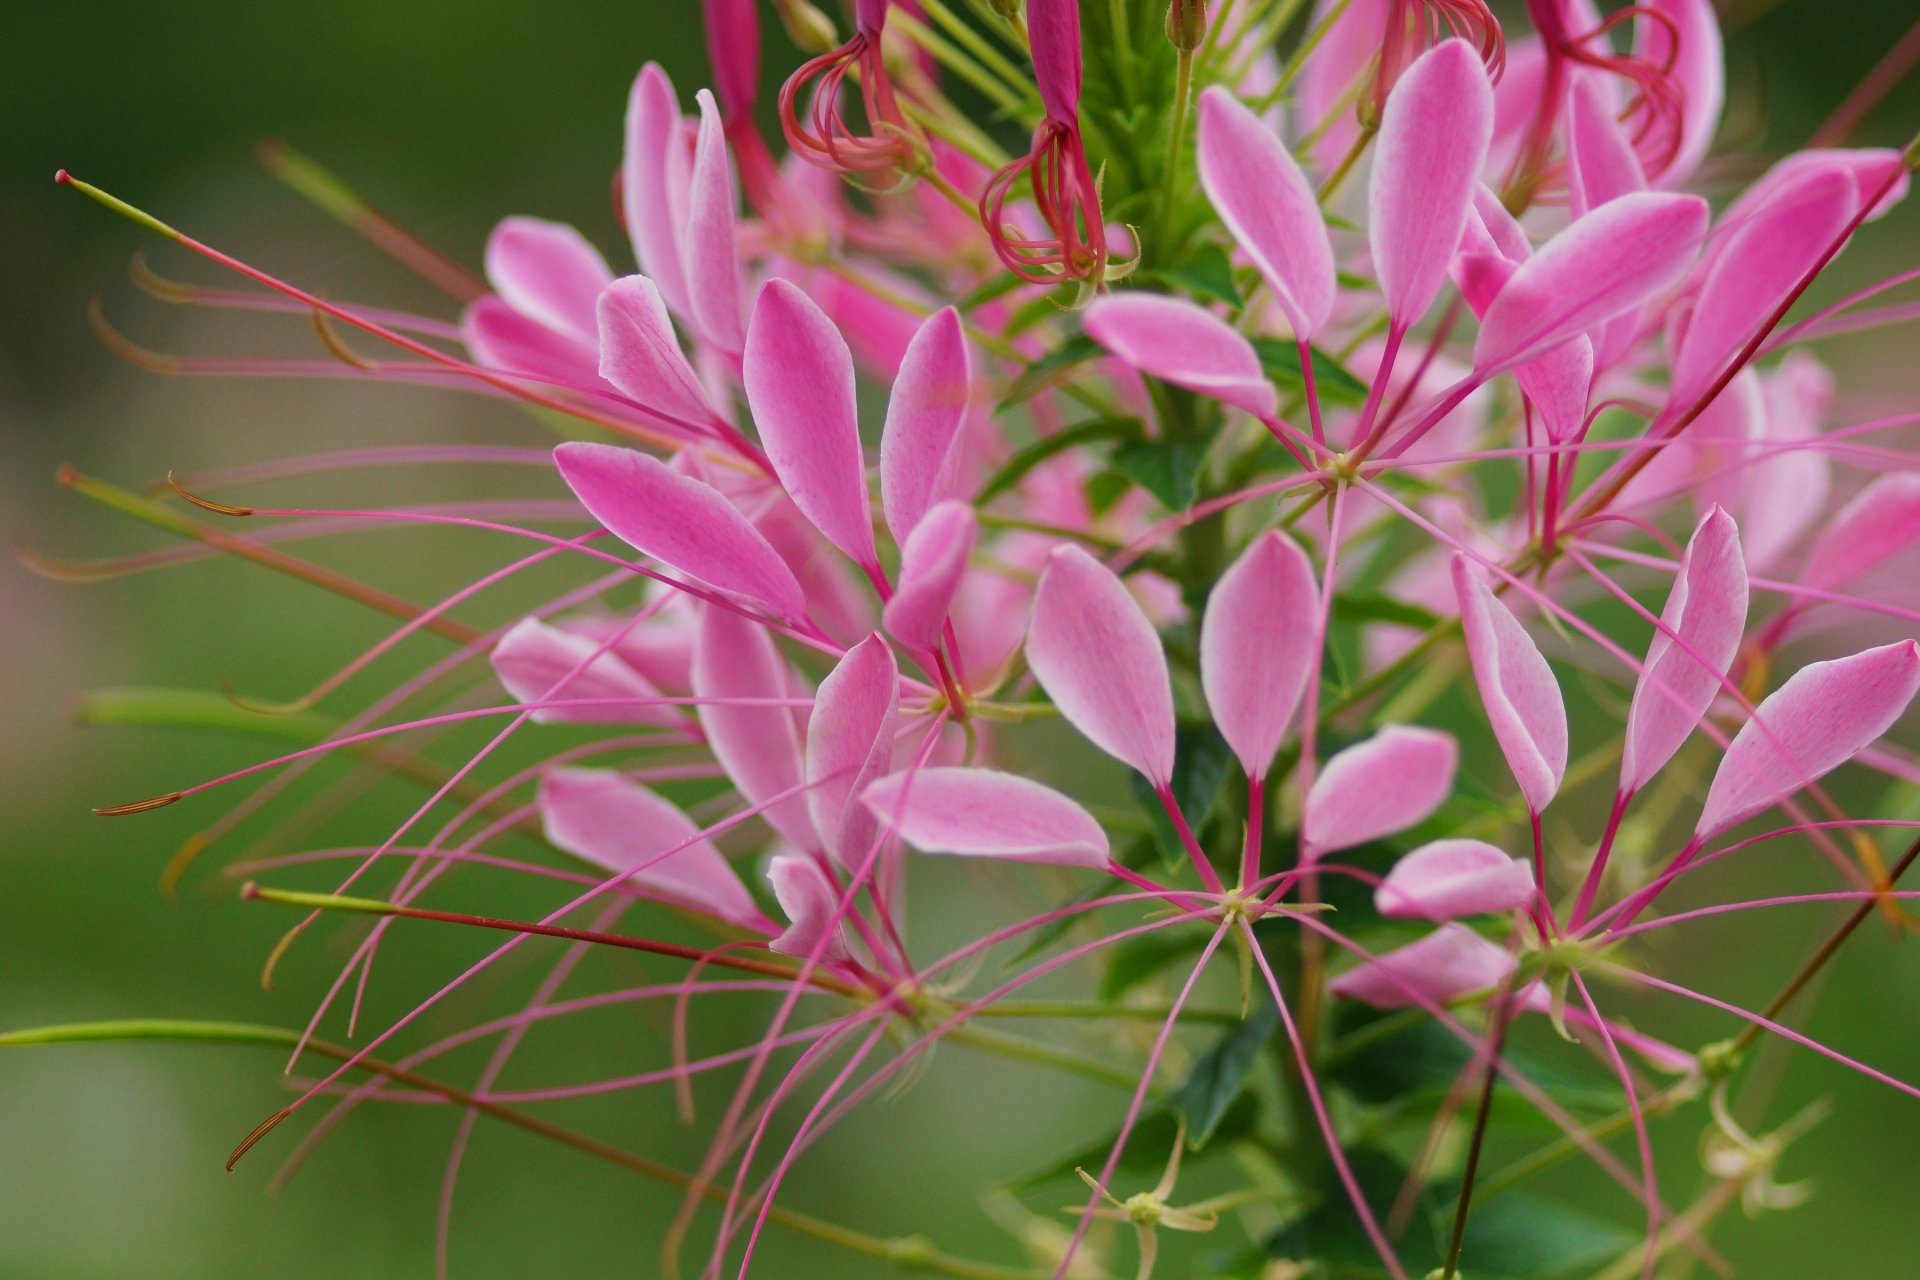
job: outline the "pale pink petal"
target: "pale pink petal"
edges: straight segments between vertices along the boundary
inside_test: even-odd
[[[1631,139],[1617,118],[1617,108],[1591,77],[1579,76],[1574,79],[1568,104],[1568,182],[1573,214],[1576,218],[1620,196],[1647,189],[1647,181]]]
[[[1514,973],[1518,962],[1504,949],[1464,925],[1449,923],[1411,944],[1377,956],[1332,980],[1328,990],[1337,998],[1358,1000],[1378,1008],[1388,1009],[1427,1004],[1444,1004],[1497,987]]]
[[[783,494],[768,502],[764,493],[747,499],[763,508],[753,524],[790,568],[806,599],[808,617],[838,644],[849,645],[873,631],[877,615],[872,587],[863,574],[830,544]]]
[[[745,392],[763,445],[784,488],[802,513],[842,552],[863,566],[877,564],[870,506],[858,428],[852,355],[832,322],[798,287],[776,278],[762,288],[750,322],[743,364]]]
[[[630,874],[630,882],[681,904],[758,931],[768,923],[735,872],[713,844],[677,806],[651,790],[608,770],[556,769],[541,780],[538,802],[545,834],[552,845],[609,871]]]
[[[1495,192],[1482,183],[1476,186],[1472,200],[1475,217],[1499,254],[1516,264],[1530,258],[1533,248],[1524,229]]]
[[[1029,0],[1026,10],[1032,66],[1043,107],[1049,118],[1062,122],[1076,122],[1082,81],[1082,62],[1079,0]]]
[[[1035,675],[1063,716],[1096,745],[1139,771],[1158,786],[1171,778],[1175,744],[1175,721],[1169,674],[1162,642],[1137,602],[1118,577],[1079,548],[1067,544],[1052,552],[1035,597],[1026,645],[1027,658]]]
[[[1818,435],[1832,399],[1834,384],[1833,373],[1806,351],[1794,351],[1764,380],[1762,426],[1749,452],[1779,450],[1748,464],[1740,500],[1740,516],[1749,567],[1754,573],[1766,573],[1806,530],[1828,514],[1834,462],[1819,448],[1781,449],[1787,445],[1813,441]]]
[[[1528,864],[1481,840],[1456,838],[1438,840],[1420,846],[1399,859],[1375,891],[1375,906],[1382,916],[1439,920],[1507,911],[1525,906],[1536,897],[1532,871]]]
[[[574,227],[530,217],[513,217],[503,220],[489,237],[485,252],[485,270],[494,290],[515,310],[572,339],[591,345],[596,341],[595,304],[601,292],[614,278],[602,255]]]
[[[550,626],[534,618],[526,618],[505,633],[489,654],[489,660],[502,686],[518,701],[626,699],[631,705],[543,709],[532,712],[535,723],[651,724],[684,727],[688,718],[681,708],[659,704],[660,691],[611,650],[603,651],[599,641]]]
[[[697,95],[701,116],[688,193],[683,247],[689,313],[701,337],[724,352],[736,353],[742,350],[741,303],[743,288],[737,239],[735,190],[723,128],[712,94],[703,88]]]
[[[1667,20],[1643,16],[1635,22],[1635,53],[1655,66],[1672,66],[1671,77],[1683,93],[1679,145],[1672,163],[1656,179],[1663,188],[1677,187],[1692,174],[1712,142],[1725,98],[1723,44],[1712,0],[1645,0],[1645,9]]]
[[[614,281],[601,295],[597,304],[600,375],[634,401],[686,423],[705,425],[716,417],[705,389],[680,347],[663,298],[652,280],[637,274]]]
[[[1300,91],[1295,123],[1297,134],[1316,133],[1310,152],[1315,166],[1322,175],[1331,171],[1351,148],[1359,131],[1354,102],[1349,93],[1358,78],[1369,73],[1370,65],[1382,48],[1390,16],[1397,12],[1393,0],[1316,0],[1309,27],[1318,31],[1331,15],[1332,21],[1327,33],[1308,55],[1300,72]]]
[[[1471,664],[1491,728],[1530,809],[1536,814],[1543,811],[1556,793],[1565,770],[1568,742],[1566,710],[1560,689],[1550,667],[1522,625],[1474,573],[1463,555],[1453,560],[1454,583]]]
[[[1572,223],[1523,264],[1486,310],[1474,350],[1475,369],[1485,376],[1507,369],[1646,300],[1681,280],[1696,254],[1707,225],[1708,206],[1697,197],[1646,192],[1620,196]]]
[[[1853,175],[1843,169],[1814,170],[1777,189],[1765,206],[1754,211],[1716,254],[1704,277],[1672,362],[1672,403],[1685,406],[1701,395],[1835,245],[1855,215],[1859,198]]]
[[[611,615],[587,614],[564,617],[555,623],[558,629],[593,639],[597,643],[612,643],[614,653],[658,689],[680,695],[689,691],[695,617],[690,597],[677,593],[641,625],[631,625],[630,619]]]
[[[765,873],[776,900],[790,921],[789,927],[767,945],[773,952],[802,959],[813,957],[817,963],[832,965],[851,959],[841,921],[834,919],[840,897],[818,865],[804,855],[781,854],[771,859]]]
[[[1892,473],[1872,481],[1832,517],[1812,547],[1800,580],[1806,587],[1830,591],[1882,564],[1885,560],[1920,541],[1920,473]]]
[[[555,459],[560,475],[598,522],[637,549],[715,588],[745,600],[783,620],[796,621],[806,617],[806,600],[790,569],[769,544],[717,490],[637,451],[603,444],[568,442],[555,447]]]
[[[1898,151],[1888,148],[1816,148],[1796,151],[1776,163],[1729,205],[1716,228],[1716,237],[1727,234],[1773,200],[1780,189],[1812,171],[1827,169],[1844,170],[1853,176],[1861,203],[1881,193],[1867,216],[1869,220],[1881,217],[1908,194],[1909,172]]]
[[[461,319],[462,338],[478,363],[491,368],[530,374],[570,386],[604,390],[597,373],[598,356],[594,345],[550,328],[515,309],[496,295],[485,295],[468,306]]]
[[[1655,631],[1628,713],[1622,756],[1621,788],[1628,792],[1638,791],[1671,759],[1712,705],[1741,643],[1748,604],[1748,581],[1735,521],[1716,506],[1699,526],[1687,548],[1661,616],[1662,630]]]
[[[1261,534],[1223,574],[1207,599],[1201,628],[1199,665],[1203,689],[1217,728],[1235,752],[1250,777],[1264,778],[1308,680],[1314,676],[1318,592],[1312,569],[1304,553],[1282,533],[1271,531]]]
[[[949,306],[933,314],[919,327],[907,347],[893,385],[880,446],[880,478],[885,519],[897,543],[904,543],[927,510],[946,496],[940,485],[969,409],[972,374],[970,355],[958,312]]]
[[[621,173],[623,212],[635,255],[642,272],[656,283],[668,307],[678,315],[689,315],[682,243],[685,209],[675,205],[684,201],[691,168],[682,135],[682,119],[672,82],[657,64],[647,63],[631,90],[626,119],[626,146]]]
[[[699,707],[699,718],[713,755],[740,793],[752,804],[766,804],[762,815],[787,840],[804,850],[819,847],[802,784],[804,776],[802,748],[794,708],[778,704],[798,693],[797,682],[765,627],[722,607],[702,606],[692,674],[695,696],[710,700]]]
[[[1311,856],[1361,845],[1416,825],[1432,815],[1452,792],[1458,754],[1455,738],[1442,731],[1406,725],[1388,725],[1371,738],[1337,752],[1321,768],[1302,806],[1301,837]]]
[[[1369,238],[1375,269],[1393,323],[1404,328],[1421,318],[1446,277],[1449,261],[1462,235],[1491,135],[1493,116],[1492,92],[1482,60],[1464,40],[1445,40],[1415,61],[1400,78],[1388,98],[1376,140],[1368,198]]]
[[[1102,868],[1109,862],[1109,841],[1097,820],[1072,799],[1051,788],[1021,776],[984,769],[936,767],[889,775],[870,784],[862,800],[881,823],[924,852],[995,858],[1010,861]]]
[[[1141,292],[1105,295],[1088,308],[1084,322],[1087,333],[1122,360],[1139,371],[1264,417],[1273,415],[1278,399],[1250,342],[1225,321],[1185,299]]]
[[[1841,765],[1879,738],[1902,714],[1920,687],[1920,645],[1910,639],[1839,659],[1808,664],[1763,701],[1730,744],[1710,786],[1696,832],[1699,840],[1708,840],[1768,808]]]
[[[973,509],[963,502],[951,501],[937,504],[919,521],[902,549],[899,579],[895,593],[884,608],[884,622],[888,631],[902,643],[922,651],[936,650],[976,538],[977,522]]]
[[[1593,343],[1584,335],[1580,335],[1540,353],[1514,370],[1515,378],[1540,415],[1549,440],[1560,443],[1576,436],[1584,424],[1590,397],[1595,361]]]
[[[891,768],[898,704],[898,669],[892,653],[876,634],[854,646],[820,684],[807,725],[805,759],[808,809],[824,850],[842,866],[855,870],[864,864],[878,830],[871,816],[856,800],[868,783]]]
[[[1300,168],[1277,135],[1224,87],[1212,86],[1199,100],[1197,156],[1201,184],[1225,226],[1265,279],[1296,337],[1309,340],[1326,322],[1334,304],[1336,281],[1331,243],[1316,197]]]

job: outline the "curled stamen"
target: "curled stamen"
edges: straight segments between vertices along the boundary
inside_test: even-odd
[[[783,132],[794,152],[816,165],[844,173],[879,173],[914,169],[926,150],[921,132],[907,120],[884,64],[882,38],[887,8],[887,0],[860,0],[855,34],[838,48],[806,61],[784,82],[779,95],[779,111]],[[867,125],[864,134],[848,123],[840,107],[846,79],[855,72]],[[811,84],[811,102],[803,111],[797,104]]]
[[[1077,126],[1050,119],[1041,123],[1028,154],[999,170],[987,183],[980,199],[980,215],[1001,261],[1016,275],[1032,284],[1049,285],[1062,277],[1098,283],[1106,272],[1108,249],[1097,183],[1091,174]],[[1034,204],[1049,234],[1038,238],[1028,236],[1007,221],[1005,206],[1023,174],[1029,175]]]

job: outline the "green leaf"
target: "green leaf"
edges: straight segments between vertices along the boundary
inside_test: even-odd
[[[1143,434],[1144,426],[1138,419],[1123,417],[1102,417],[1079,423],[1033,441],[1014,453],[984,484],[975,499],[975,505],[983,506],[993,498],[1010,489],[1041,462],[1066,450],[1094,440],[1132,438]]]
[[[1368,386],[1330,356],[1314,347],[1312,355],[1316,392],[1323,405],[1342,405],[1357,407],[1365,403]],[[1265,372],[1274,382],[1293,388],[1304,388],[1304,377],[1297,344],[1291,341],[1271,338],[1256,338],[1253,344]]]
[[[1382,622],[1424,630],[1438,626],[1441,620],[1430,611],[1386,595],[1371,593],[1335,593],[1333,611],[1336,621],[1349,624]]]
[[[1101,976],[1097,994],[1101,1001],[1115,1001],[1165,968],[1201,950],[1205,940],[1198,930],[1163,930],[1133,938],[1112,948],[1107,966]]]
[[[1118,1166],[1120,1172],[1155,1177],[1165,1165],[1180,1127],[1175,1112],[1160,1106],[1143,1115],[1130,1134]],[[1118,1135],[1117,1127],[1105,1136],[1042,1168],[1036,1170],[1008,1184],[1008,1190],[1018,1193],[1058,1180],[1072,1180],[1079,1185],[1074,1171],[1080,1167],[1096,1173],[1104,1163]],[[1251,1131],[1259,1110],[1257,1098],[1244,1092],[1231,1101],[1212,1134],[1222,1145]]]
[[[1552,1277],[1589,1276],[1598,1264],[1627,1252],[1641,1238],[1640,1234],[1546,1198],[1516,1194],[1471,1204],[1461,1258],[1461,1270],[1474,1280],[1548,1280]]]
[[[1089,336],[1082,333],[1069,337],[1057,347],[1024,369],[1006,389],[995,409],[996,416],[1065,381],[1074,368],[1102,354],[1103,348]]]
[[[1216,244],[1202,244],[1180,265],[1141,273],[1144,280],[1170,285],[1195,296],[1238,306],[1243,301],[1234,280],[1232,264],[1225,250]]]
[[[1229,780],[1234,776],[1236,765],[1233,752],[1213,726],[1180,725],[1176,731],[1176,753],[1171,788],[1184,816],[1195,833],[1202,831],[1215,812]],[[1140,774],[1130,774],[1130,784],[1136,800],[1153,825],[1154,839],[1169,866],[1177,868],[1188,864],[1185,848],[1151,785]]]
[[[1173,441],[1143,440],[1122,444],[1114,450],[1109,460],[1112,467],[1149,492],[1170,512],[1184,511],[1194,503],[1205,447],[1199,442],[1182,439]]]
[[[1168,1096],[1168,1106],[1186,1121],[1188,1146],[1196,1151],[1203,1148],[1214,1134],[1231,1106],[1244,1092],[1248,1076],[1279,1023],[1277,1006],[1264,1001],[1258,1010],[1196,1059],[1186,1078]]]
[[[1329,1168],[1315,1191],[1312,1207],[1289,1222],[1266,1240],[1267,1256],[1313,1262],[1320,1268],[1312,1273],[1318,1280],[1372,1280],[1387,1274],[1342,1186]],[[1385,1216],[1405,1179],[1407,1169],[1397,1158],[1374,1147],[1355,1147],[1346,1154],[1359,1187],[1377,1218]],[[1423,1276],[1443,1265],[1442,1245],[1422,1218],[1415,1218],[1415,1225],[1393,1243],[1400,1262],[1409,1276]],[[1436,1207],[1431,1189],[1421,1203],[1429,1209]]]

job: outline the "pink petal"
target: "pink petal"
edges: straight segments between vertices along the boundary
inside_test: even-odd
[[[1328,320],[1335,299],[1336,279],[1330,239],[1315,195],[1299,167],[1277,135],[1224,87],[1212,86],[1200,96],[1198,115],[1198,165],[1201,184],[1226,227],[1262,274],[1297,338],[1310,339]]]
[[[684,252],[688,305],[693,324],[703,339],[727,353],[742,351],[741,304],[743,289],[737,242],[735,189],[721,120],[711,92],[703,89],[697,95],[701,116],[688,192]]]
[[[927,653],[937,649],[976,538],[977,522],[972,508],[963,502],[951,501],[937,504],[921,519],[904,543],[896,592],[884,608],[884,622],[888,631],[902,643]]]
[[[1078,547],[1064,545],[1052,552],[1035,596],[1026,644],[1027,659],[1036,677],[1065,718],[1097,746],[1141,772],[1158,787],[1171,778],[1175,744],[1175,722],[1169,674],[1161,641],[1138,603],[1118,577]]]
[[[1867,215],[1869,220],[1881,217],[1908,194],[1909,174],[1899,152],[1888,148],[1814,148],[1793,152],[1775,164],[1729,205],[1716,228],[1716,235],[1726,234],[1773,200],[1780,189],[1812,171],[1830,169],[1846,171],[1853,176],[1862,203],[1885,189]]]
[[[1591,77],[1576,76],[1568,103],[1568,175],[1573,214],[1577,218],[1617,197],[1646,189],[1648,183],[1631,140],[1617,118],[1616,108]]]
[[[597,339],[594,308],[600,293],[614,278],[602,255],[574,227],[530,217],[511,217],[501,222],[489,237],[485,252],[485,270],[496,292],[517,311],[574,340],[592,346]]]
[[[1369,242],[1378,279],[1394,324],[1404,328],[1421,318],[1445,279],[1449,261],[1460,240],[1492,133],[1493,94],[1481,60],[1464,41],[1447,39],[1412,63],[1389,94],[1374,147],[1373,170],[1368,194]]]
[[[1376,908],[1383,916],[1443,920],[1472,915],[1504,912],[1525,906],[1536,897],[1532,871],[1528,864],[1483,841],[1471,839],[1442,839],[1423,845],[1400,858],[1374,893]]]
[[[1745,537],[1747,562],[1752,571],[1765,574],[1813,523],[1827,516],[1833,461],[1818,449],[1802,448],[1780,452],[1748,463],[1740,490],[1740,521]],[[1806,351],[1794,351],[1771,373],[1764,383],[1762,425],[1748,452],[1754,454],[1785,445],[1813,440],[1818,434],[1833,396],[1833,375]]]
[[[1646,0],[1645,8],[1667,19],[1640,17],[1635,24],[1635,53],[1657,66],[1672,66],[1671,77],[1682,91],[1680,143],[1673,161],[1657,179],[1660,187],[1676,187],[1692,174],[1711,144],[1725,97],[1723,47],[1719,25],[1711,0]]]
[[[1623,791],[1638,791],[1669,761],[1713,704],[1741,643],[1748,604],[1748,581],[1735,522],[1716,505],[1699,527],[1689,544],[1660,619],[1665,630],[1656,630],[1629,709],[1623,746],[1621,784]],[[1679,636],[1679,645],[1667,633]]]
[[[655,63],[645,65],[631,90],[626,119],[626,148],[621,171],[623,211],[630,240],[641,271],[656,283],[669,309],[683,317],[689,314],[682,246],[686,190],[690,180],[690,161],[682,138],[682,120],[675,91],[665,72]]]
[[[640,625],[630,625],[630,619],[611,615],[589,614],[564,617],[555,624],[560,630],[594,639],[598,643],[611,641],[615,654],[657,688],[680,695],[690,690],[690,671],[695,618],[691,598],[674,592],[671,600]]]
[[[659,705],[660,691],[612,651],[601,651],[600,641],[553,627],[533,618],[524,619],[503,635],[488,656],[499,683],[518,701],[632,699],[632,706],[557,708],[533,711],[532,718],[536,723],[646,724],[681,727],[687,725],[686,713],[675,706]]]
[[[949,306],[933,314],[919,327],[907,347],[892,388],[880,449],[880,473],[884,515],[897,543],[904,543],[929,507],[948,495],[941,491],[941,481],[969,409],[972,375],[969,351],[958,312]]]
[[[1453,558],[1453,578],[1470,660],[1492,730],[1531,810],[1537,815],[1551,802],[1564,774],[1568,745],[1566,711],[1560,690],[1547,662],[1521,624],[1473,572],[1464,556]]]
[[[597,305],[600,375],[637,403],[687,423],[705,425],[717,417],[703,385],[682,351],[662,296],[654,283],[644,276],[635,275],[616,280],[601,294]]]
[[[1316,0],[1309,27],[1316,31],[1332,16],[1325,37],[1312,49],[1301,68],[1299,102],[1296,114],[1297,133],[1321,129],[1309,152],[1316,168],[1322,175],[1332,170],[1355,142],[1359,128],[1353,101],[1348,95],[1357,78],[1369,73],[1370,65],[1383,46],[1390,16],[1395,13],[1394,0]]]
[[[1839,659],[1806,665],[1761,703],[1730,744],[1710,786],[1696,832],[1697,839],[1705,841],[1747,820],[1841,765],[1879,738],[1902,714],[1920,687],[1920,645],[1910,639]]]
[[[1029,0],[1026,11],[1031,57],[1037,86],[1047,117],[1068,124],[1077,121],[1082,75],[1081,31],[1079,17],[1079,0]]]
[[[1557,444],[1576,436],[1584,425],[1589,402],[1595,361],[1593,343],[1584,335],[1580,335],[1540,353],[1514,370],[1516,380],[1541,417],[1549,439]]]
[[[1331,981],[1329,991],[1338,998],[1358,1000],[1378,1008],[1389,1009],[1425,1004],[1445,1004],[1478,992],[1494,989],[1509,978],[1518,966],[1516,960],[1504,949],[1465,926],[1450,922],[1415,942],[1375,957]]]
[[[740,793],[752,804],[765,804],[762,815],[785,839],[805,850],[819,844],[810,819],[807,796],[800,788],[804,778],[802,749],[793,708],[767,700],[793,699],[797,691],[795,679],[765,628],[725,608],[702,606],[692,674],[695,696],[715,700],[699,706],[699,718],[713,755]]]
[[[1813,545],[1800,579],[1807,587],[1831,591],[1863,574],[1920,540],[1920,474],[1896,473],[1881,476],[1870,483],[1832,518]]]
[[[891,768],[898,704],[898,670],[892,652],[876,634],[853,647],[821,683],[808,721],[805,756],[808,809],[824,850],[843,867],[857,870],[866,860],[877,833],[876,823],[856,799],[868,783]]]
[[[561,476],[596,520],[630,545],[716,589],[741,598],[779,618],[794,622],[806,617],[806,601],[790,569],[769,544],[721,494],[701,481],[680,474],[650,456],[616,446],[568,441],[555,448],[555,460]]]
[[[889,775],[869,785],[862,799],[877,818],[923,852],[988,857],[1010,861],[1104,868],[1109,860],[1109,843],[1099,823],[1075,801],[1053,789],[1024,777],[985,769],[935,767]]]
[[[1321,768],[1302,806],[1301,840],[1313,856],[1364,844],[1413,826],[1431,816],[1451,794],[1457,762],[1457,744],[1451,735],[1441,731],[1406,725],[1388,725],[1371,738],[1337,752]]]
[[[781,854],[770,860],[766,874],[776,900],[792,924],[767,945],[773,952],[802,959],[814,956],[816,963],[837,964],[851,959],[841,920],[835,919],[840,897],[817,864],[802,854]]]
[[[715,90],[728,120],[750,117],[757,98],[757,85],[760,69],[760,28],[755,0],[703,0],[703,26]]]
[[[597,374],[598,355],[593,345],[550,328],[515,309],[498,296],[486,295],[471,303],[461,318],[462,338],[479,363],[491,368],[531,374],[571,386],[603,390]]]
[[[1845,170],[1815,170],[1777,189],[1766,205],[1753,212],[1715,255],[1705,275],[1672,361],[1672,404],[1687,406],[1703,393],[1842,236],[1857,210],[1859,196],[1853,176]]]
[[[1264,777],[1307,682],[1314,674],[1318,590],[1306,555],[1282,533],[1270,531],[1259,536],[1220,578],[1206,602],[1200,637],[1200,674],[1206,698],[1217,727],[1252,778]]]
[[[680,903],[758,931],[768,923],[741,881],[715,846],[677,806],[650,790],[610,771],[566,768],[549,773],[540,781],[539,806],[546,837],[554,846],[614,873],[630,872],[630,882]]]
[[[834,325],[805,294],[787,281],[775,279],[763,286],[751,318],[743,363],[745,392],[763,445],[784,488],[802,513],[842,552],[863,566],[877,564],[870,507],[858,429],[853,357]]]
[[[1635,193],[1616,198],[1569,225],[1523,264],[1487,309],[1475,346],[1474,366],[1484,377],[1500,372],[1645,301],[1681,280],[1696,253],[1707,226],[1707,205],[1696,197],[1655,193]]]
[[[1278,401],[1250,342],[1224,321],[1190,301],[1138,291],[1100,297],[1085,313],[1085,331],[1123,361],[1139,371],[1243,409],[1259,417],[1271,417]]]

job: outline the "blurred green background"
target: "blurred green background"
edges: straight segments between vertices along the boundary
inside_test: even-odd
[[[325,5],[7,1],[0,4],[0,431],[0,510],[16,544],[82,558],[165,544],[164,539],[54,486],[60,463],[137,488],[165,474],[354,444],[472,441],[544,443],[543,427],[506,406],[440,392],[305,382],[163,379],[120,364],[89,335],[83,309],[93,295],[135,339],[166,350],[223,354],[308,349],[302,326],[169,309],[134,292],[124,269],[138,247],[165,273],[222,284],[209,270],[49,181],[62,165],[244,258],[328,295],[409,308],[443,305],[401,270],[263,175],[249,160],[258,140],[281,136],[333,168],[411,229],[470,263],[499,215],[526,212],[573,222],[624,262],[607,196],[626,88],[643,59],[664,62],[686,95],[703,79],[694,0],[581,0],[539,5],[488,0],[335,0]],[[234,901],[231,881],[203,869],[175,905],[157,892],[160,867],[219,807],[214,798],[138,818],[94,820],[86,807],[150,794],[262,757],[271,744],[195,733],[74,727],[73,693],[100,685],[234,686],[265,697],[294,696],[384,631],[375,616],[249,567],[210,561],[84,587],[47,582],[6,560],[0,585],[0,1029],[80,1018],[171,1014],[300,1024],[342,953],[324,939],[306,943],[268,994],[255,976],[289,916]],[[297,1134],[280,1134],[231,1176],[220,1165],[233,1141],[285,1099],[274,1051],[121,1044],[0,1053],[0,1277],[376,1277],[432,1274],[434,1201],[453,1120],[440,1108],[364,1108],[281,1195],[262,1186]],[[1113,1098],[948,1051],[919,1093],[866,1114],[803,1168],[790,1200],[883,1232],[928,1230],[953,1247],[1013,1259],[969,1189],[1019,1172],[1104,1130]],[[1718,1233],[1724,1252],[1754,1278],[1839,1275],[1894,1278],[1920,1273],[1906,1197],[1920,1140],[1920,1105],[1804,1056],[1786,1065],[1775,1122],[1812,1097],[1833,1097],[1838,1113],[1793,1151],[1780,1176],[1818,1179],[1811,1205]],[[455,1275],[655,1274],[655,1243],[675,1196],[511,1132],[482,1125],[453,1220]],[[1908,5],[1789,2],[1753,15],[1732,39],[1730,136],[1753,148],[1798,142],[1912,20]],[[1869,928],[1835,967],[1810,1030],[1908,1079],[1920,1076],[1920,955]],[[1811,913],[1701,928],[1675,965],[1733,999],[1763,1000],[1820,930]],[[423,601],[505,554],[476,536],[410,532],[329,544],[323,559]],[[374,982],[373,1014],[401,1011],[478,949],[469,939],[403,934]],[[684,1164],[699,1150],[656,1098],[624,1095],[564,1112],[568,1121]],[[416,469],[369,486],[336,477],[285,490],[336,503],[456,500],[481,483],[472,473]],[[628,1016],[541,1059],[567,1080],[616,1071],[658,1027]],[[1906,343],[1864,342],[1823,352],[1847,375],[1920,394]],[[1910,264],[1917,223],[1910,208],[1853,249],[1841,269],[1858,281]],[[778,1240],[766,1274],[840,1276],[885,1270]],[[1920,94],[1907,84],[1869,122],[1860,139],[1901,144],[1920,119]],[[1697,1112],[1663,1127],[1677,1202],[1691,1194]],[[1642,1020],[1691,1045],[1732,1029],[1670,1010]],[[1752,869],[1743,887],[1804,885],[1805,862]],[[524,967],[482,998],[509,1000],[529,981]],[[769,58],[787,56],[769,23]],[[408,793],[377,793],[387,813]]]

